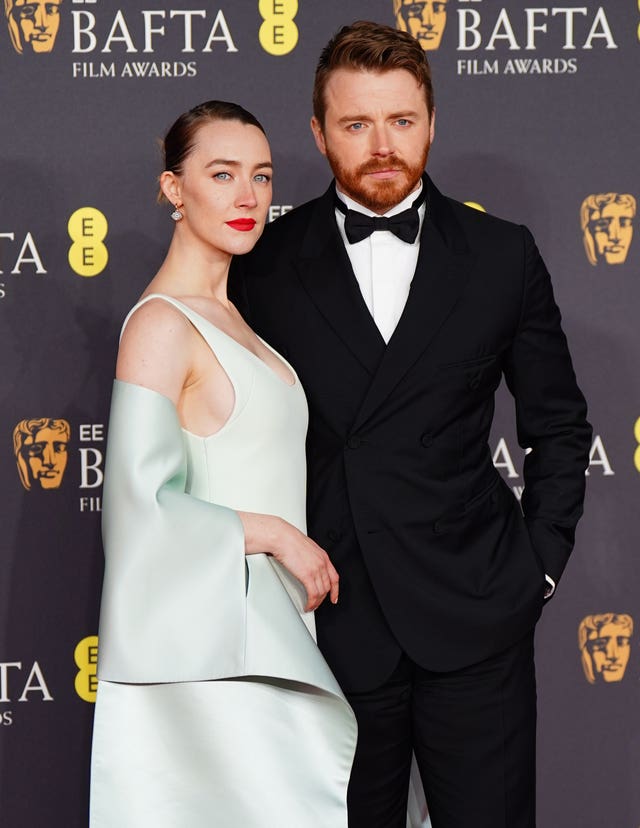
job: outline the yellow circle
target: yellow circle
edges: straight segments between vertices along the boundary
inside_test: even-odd
[[[108,223],[104,214],[96,208],[90,207],[83,207],[76,210],[69,219],[68,224],[68,233],[73,242],[87,241],[102,242],[106,236],[108,231]]]
[[[275,56],[281,56],[287,54],[293,50],[297,44],[299,35],[297,26],[293,21],[278,17],[272,16],[269,20],[265,20],[262,24],[259,31],[259,37],[260,43],[265,51]]]
[[[104,269],[108,261],[108,251],[105,245],[101,243],[90,245],[85,245],[77,242],[70,246],[68,256],[69,264],[76,274],[85,277],[92,277],[101,273]]]
[[[482,212],[486,212],[485,208],[480,204],[476,202],[472,201],[465,201],[464,203],[465,205]]]

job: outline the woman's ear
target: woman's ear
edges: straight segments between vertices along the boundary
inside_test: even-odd
[[[180,182],[176,174],[170,171],[165,171],[160,175],[159,184],[162,192],[168,201],[174,205],[182,204]]]

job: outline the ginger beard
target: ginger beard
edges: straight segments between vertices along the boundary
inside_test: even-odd
[[[410,164],[392,154],[382,159],[374,158],[354,169],[350,169],[343,165],[338,157],[326,145],[326,156],[340,190],[363,206],[377,213],[386,212],[402,201],[417,188],[422,175],[425,169],[430,148],[430,143],[428,140],[421,156],[414,164]],[[373,179],[369,177],[370,173],[391,169],[402,171],[402,175],[387,180]]]

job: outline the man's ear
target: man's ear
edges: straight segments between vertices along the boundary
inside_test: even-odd
[[[182,203],[180,179],[173,172],[165,170],[160,176],[159,183],[161,189],[164,195],[170,203],[176,205]]]
[[[318,150],[325,156],[327,155],[325,141],[322,127],[318,119],[314,115],[311,119],[310,124]]]
[[[432,143],[434,139],[435,131],[435,124],[436,110],[433,106],[430,119],[430,143]]]

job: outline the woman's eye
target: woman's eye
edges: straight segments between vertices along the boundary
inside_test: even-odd
[[[213,178],[222,181],[229,180],[231,176],[228,172],[219,172],[214,174]]]
[[[259,174],[257,175],[256,175],[254,180],[260,183],[268,183],[271,181],[271,177],[269,175],[265,174]]]

